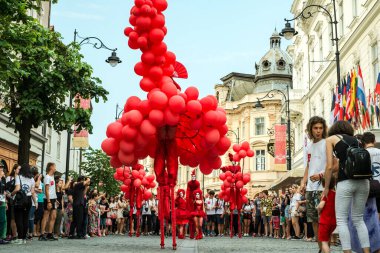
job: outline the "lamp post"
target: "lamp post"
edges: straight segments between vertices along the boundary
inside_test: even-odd
[[[328,16],[330,20],[331,30],[332,31],[331,35],[331,39],[334,45],[335,41],[335,53],[336,57],[335,57],[337,72],[337,85],[340,85],[340,57],[339,46],[338,42],[339,42],[337,26],[338,23],[336,17],[336,11],[335,0],[332,0],[333,8],[333,16],[324,6],[313,4],[309,5],[304,8],[297,16],[292,19],[283,19],[286,21],[285,28],[282,29],[280,35],[284,37],[288,40],[292,39],[292,38],[299,33],[293,28],[289,22],[298,19],[298,18],[307,19],[313,16],[314,12],[311,12],[310,9],[315,8],[317,9],[316,12],[324,13]],[[334,33],[334,27],[335,29],[335,36]]]
[[[254,108],[261,109],[265,107],[261,104],[261,100],[262,100],[267,97],[269,98],[273,98],[276,94],[280,94],[284,97],[286,105],[287,128],[287,170],[291,170],[291,147],[290,142],[291,138],[290,119],[290,108],[289,89],[289,85],[287,85],[286,88],[286,95],[283,90],[276,89],[270,90],[264,97],[258,98]]]
[[[239,136],[239,132],[238,130],[236,134],[236,132],[232,130],[228,130],[228,132],[230,132],[234,134],[236,139],[236,143],[239,144],[240,142]]]
[[[121,114],[122,114],[123,110],[123,108],[118,105],[120,104],[116,104],[116,107],[115,120],[118,120],[119,119]],[[119,110],[120,108],[120,112]]]
[[[75,28],[74,35],[74,43],[77,43],[77,38],[81,39],[81,41],[77,44],[80,46],[85,44],[89,44],[93,45],[94,48],[99,49],[104,49],[112,51],[111,56],[108,57],[105,61],[111,65],[113,67],[122,62],[119,57],[118,58],[116,54],[117,48],[112,49],[106,46],[99,38],[95,37],[88,37],[82,38],[84,37],[79,36],[77,31]],[[67,136],[67,140],[66,161],[65,176],[67,181],[68,179],[70,164],[71,136],[72,130],[68,128]],[[70,92],[69,99],[69,108],[73,107],[72,106],[72,95]],[[82,159],[82,150],[80,150],[80,162]],[[93,41],[98,41],[96,42],[91,42]]]

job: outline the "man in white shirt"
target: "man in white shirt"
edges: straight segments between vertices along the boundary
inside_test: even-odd
[[[365,132],[362,137],[362,141],[365,146],[366,150],[370,153],[372,169],[373,176],[373,180],[376,180],[380,181],[380,149],[376,148],[375,147],[376,139],[375,141],[375,136],[373,133],[369,132]],[[380,220],[380,198],[376,198],[376,202],[379,218]]]
[[[45,191],[44,206],[44,213],[41,225],[41,235],[39,240],[44,241],[50,240],[54,241],[59,239],[56,237],[54,237],[53,232],[56,216],[56,201],[57,197],[56,192],[56,188],[54,176],[56,169],[56,165],[53,163],[47,163],[46,174],[44,178]],[[48,233],[46,236],[45,231],[46,225],[48,223]],[[50,216],[50,221],[49,218]],[[49,223],[48,222],[49,219]]]
[[[153,202],[150,200],[145,200],[143,201],[142,210],[142,231],[144,235],[147,235],[151,233],[152,222],[151,219],[151,210],[153,207]]]
[[[205,200],[207,219],[207,225],[208,235],[213,236],[215,235],[215,217],[216,213],[215,211],[216,203],[215,192],[211,190],[210,192],[209,190],[209,197]]]
[[[307,131],[311,142],[307,148],[307,162],[303,179],[301,183],[301,190],[306,189],[306,212],[307,222],[311,222],[313,226],[314,234],[317,240],[318,230],[318,212],[316,207],[319,203],[323,189],[321,182],[326,168],[326,143],[325,139],[327,136],[327,127],[325,119],[318,116],[313,116],[309,121],[307,125]],[[321,247],[320,241],[318,242],[320,249]]]

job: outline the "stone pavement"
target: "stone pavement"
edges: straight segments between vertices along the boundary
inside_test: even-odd
[[[0,253],[51,253],[71,252],[98,253],[110,253],[119,252],[138,253],[173,252],[171,246],[171,237],[165,239],[166,249],[160,250],[160,240],[158,236],[139,237],[141,238],[122,236],[108,236],[110,237],[92,238],[85,240],[75,240],[61,239],[55,242],[42,242],[35,240],[24,245],[0,245]],[[198,241],[187,239],[177,241],[177,253],[225,253],[229,252],[250,253],[260,252],[287,253],[299,252],[306,253],[318,252],[316,243],[297,241],[280,240],[264,238],[231,238],[226,237],[210,238],[209,237]],[[340,252],[340,248],[334,247],[332,252]]]

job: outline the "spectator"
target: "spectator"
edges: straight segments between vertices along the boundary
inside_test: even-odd
[[[261,191],[256,198],[254,202],[255,208],[255,225],[254,232],[253,236],[256,237],[256,235],[260,237],[261,237],[262,223],[263,222],[262,217],[262,197],[263,195]]]
[[[100,210],[100,232],[101,236],[106,236],[106,226],[107,214],[109,211],[109,204],[105,196],[102,196],[99,204]]]
[[[143,201],[142,210],[142,232],[145,236],[151,233],[151,211],[152,207],[153,209],[153,204],[151,200],[145,200]]]
[[[156,195],[152,194],[151,200],[153,204],[153,207],[151,211],[152,227],[153,233],[154,235],[158,235],[158,228],[159,226],[157,225],[158,215],[158,200],[156,199]]]
[[[286,224],[286,229],[283,237],[285,236],[287,240],[291,239],[291,237],[290,230],[292,221],[291,214],[290,204],[291,202],[291,195],[289,190],[288,189],[286,196],[285,194],[284,203],[285,206],[284,213]]]
[[[14,209],[14,204],[13,197],[11,197],[11,193],[14,191],[15,187],[15,178],[18,177],[21,168],[22,167],[17,164],[15,164],[12,168],[12,169],[6,179],[7,199],[8,204],[7,215],[7,232],[8,238],[9,240],[13,240],[17,239],[17,227],[15,222]]]
[[[34,190],[35,184],[32,173],[30,169],[30,164],[25,164],[21,166],[20,173],[15,180],[15,189],[12,193],[12,196],[16,196],[15,199],[15,205],[14,209],[15,213],[15,218],[18,234],[18,239],[14,244],[26,244],[26,237],[28,228],[29,214],[30,209],[32,205],[32,200],[37,207],[38,204]],[[23,196],[17,193],[23,191]],[[20,201],[18,205],[18,198]]]
[[[205,203],[207,218],[207,231],[206,236],[215,236],[215,207],[216,203],[215,192],[213,191],[209,191],[209,197],[206,198]]]
[[[272,197],[270,197],[268,196],[268,192],[269,191],[265,190],[262,192],[263,196],[261,203],[262,207],[262,217],[264,226],[265,236],[268,237],[272,237],[272,226],[271,222],[272,208]]]
[[[298,211],[299,204],[298,203],[301,199],[301,195],[299,192],[299,186],[297,185],[293,185],[292,187],[292,191],[293,195],[291,200],[290,207],[291,212],[292,224],[294,229],[295,235],[292,239],[297,240],[301,239],[300,236],[299,214]]]
[[[70,189],[66,191],[67,197],[67,202],[65,205],[64,218],[65,236],[67,236],[69,239],[70,234],[70,230],[71,224],[73,221],[73,191]],[[83,219],[82,220],[83,222]]]
[[[277,239],[281,238],[280,237],[280,205],[278,200],[277,197],[274,197],[272,203],[273,201],[272,212],[272,217],[273,233],[273,237]]]
[[[77,178],[77,183],[74,184],[72,193],[73,195],[73,220],[70,227],[70,234],[69,239],[74,239],[76,238],[81,239],[85,239],[86,234],[84,229],[85,225],[84,224],[85,216],[84,214],[86,210],[85,209],[85,194],[86,190],[90,184],[91,181],[90,178],[85,178],[84,176],[81,176]],[[75,234],[75,229],[76,231],[76,237]]]
[[[34,230],[33,236],[35,237],[39,237],[41,232],[41,223],[43,215],[44,209],[44,195],[45,197],[44,191],[43,176],[42,174],[38,174],[34,176],[35,180],[35,192],[37,196],[38,208],[37,206],[34,215]]]
[[[6,239],[7,226],[6,211],[7,207],[6,192],[6,180],[4,171],[4,167],[3,163],[0,162],[0,244],[5,244],[9,243]]]
[[[224,234],[224,201],[223,199],[219,199],[218,195],[216,195],[216,204],[215,208],[216,208],[215,220],[217,227],[219,236],[221,236],[221,238]]]
[[[124,199],[123,195],[120,195],[120,196],[117,202],[117,221],[118,225],[116,234],[124,235],[123,231],[124,229],[124,219],[123,212],[126,207],[126,203]]]
[[[64,206],[63,195],[64,195],[63,186],[64,183],[62,179],[60,178],[58,178],[56,185],[56,196],[57,194],[56,207],[57,211],[56,212],[56,218],[54,226],[54,233],[56,237],[62,236],[61,235],[61,224],[64,210]]]
[[[108,233],[111,234],[115,233],[116,229],[116,225],[117,211],[115,200],[115,199],[112,195],[109,199],[109,211],[107,215],[111,222],[108,226]]]
[[[58,238],[53,235],[53,230],[55,222],[56,216],[56,205],[57,205],[56,201],[57,197],[56,192],[56,188],[54,176],[56,169],[56,165],[53,163],[48,163],[46,169],[46,174],[44,178],[45,191],[44,208],[44,213],[41,225],[41,235],[38,239],[43,241],[52,240],[58,240]],[[48,230],[48,234],[46,236],[45,232],[46,226]]]
[[[326,140],[327,163],[325,175],[326,184],[323,194],[324,197],[328,196],[330,182],[333,170],[333,156],[334,152],[339,161],[338,180],[336,194],[336,202],[335,207],[336,211],[337,225],[342,246],[343,251],[347,252],[351,252],[351,240],[348,225],[349,212],[351,209],[352,215],[353,223],[357,231],[362,249],[364,253],[370,253],[370,247],[368,231],[363,219],[363,214],[369,191],[369,180],[365,179],[358,180],[350,179],[346,176],[343,169],[347,158],[347,150],[350,145],[357,147],[359,144],[357,139],[353,136],[354,130],[350,123],[346,121],[338,121],[332,125],[328,133],[329,136]]]
[[[242,208],[243,216],[243,235],[244,237],[248,237],[249,235],[249,229],[252,219],[252,211],[253,207],[250,205],[250,201],[248,199],[247,202],[243,204]]]
[[[99,207],[97,202],[99,197],[98,193],[94,192],[93,192],[90,194],[90,198],[88,204],[88,218],[89,216],[88,224],[90,237],[94,237],[99,235]]]
[[[316,208],[319,203],[323,189],[321,183],[325,171],[326,163],[326,147],[327,127],[325,119],[318,116],[310,117],[307,127],[307,133],[311,141],[306,149],[307,159],[306,157],[307,163],[305,170],[303,179],[301,183],[301,191],[306,190],[306,222],[303,223],[307,226],[307,222],[311,222],[313,227],[313,232],[317,238],[318,232],[318,213]],[[322,243],[318,242],[320,250]],[[307,237],[307,232],[304,232],[305,236]]]

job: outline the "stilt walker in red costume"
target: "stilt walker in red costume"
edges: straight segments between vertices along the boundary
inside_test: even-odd
[[[194,210],[192,213],[193,218],[195,226],[196,232],[196,240],[202,239],[203,237],[202,227],[203,223],[203,218],[205,215],[204,207],[204,203],[202,193],[203,192],[199,189],[198,189],[193,192],[194,199],[195,199],[193,203],[194,209]]]
[[[191,174],[191,179],[188,183],[187,186],[186,194],[187,208],[191,214],[192,213],[195,211],[194,206],[194,204],[195,198],[193,193],[197,190],[200,189],[200,182],[196,180],[196,172],[194,169]],[[195,227],[194,220],[192,216],[191,219],[189,221],[189,229],[190,239],[194,239]]]
[[[187,209],[187,204],[185,198],[185,192],[183,189],[179,189],[177,192],[177,197],[175,201],[176,211],[176,216],[177,222],[179,229],[179,233],[178,238],[181,239],[185,239],[184,226],[185,225],[189,223],[189,213]]]
[[[141,51],[141,61],[136,64],[134,68],[135,73],[141,77],[140,88],[147,93],[147,99],[141,99],[133,95],[127,99],[122,117],[108,126],[106,133],[107,137],[102,143],[102,148],[109,157],[112,167],[131,166],[148,156],[155,159],[154,169],[159,187],[159,216],[161,227],[161,248],[164,248],[164,216],[169,217],[171,212],[173,243],[173,249],[176,249],[176,218],[174,192],[178,171],[178,163],[192,168],[199,166],[201,172],[208,175],[215,169],[220,169],[222,162],[220,157],[230,148],[231,142],[226,135],[228,131],[226,113],[224,109],[219,107],[217,98],[210,95],[200,99],[197,87],[189,87],[183,92],[173,78],[187,78],[188,74],[186,68],[176,60],[176,55],[168,50],[168,47],[164,41],[167,31],[164,13],[168,6],[167,0],[135,0],[130,12],[129,21],[132,27],[126,27],[124,33],[128,38],[128,46],[132,49]]]

